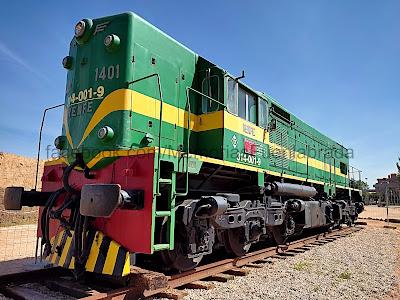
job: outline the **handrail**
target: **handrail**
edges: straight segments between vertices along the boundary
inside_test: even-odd
[[[221,106],[225,108],[227,106],[226,105],[219,101],[209,96],[204,94],[197,90],[192,88],[193,87],[187,87],[186,90],[186,99],[187,101],[186,106],[188,114],[187,123],[187,127],[188,131],[187,136],[187,145],[185,173],[186,177],[185,188],[185,192],[181,193],[175,193],[175,196],[187,196],[189,191],[189,159],[190,145],[191,123],[191,118],[190,95],[190,91],[192,91],[202,96],[207,98]]]
[[[185,172],[186,177],[185,186],[185,192],[181,193],[175,193],[175,196],[187,196],[189,191],[189,159],[190,145],[191,121],[190,114],[191,116],[190,97],[190,90],[197,91],[189,87],[187,87],[186,92],[186,97],[187,101],[186,105],[188,114],[187,123],[187,131],[188,129],[187,136],[187,141],[186,162],[186,168]]]
[[[157,165],[158,169],[157,174],[156,195],[159,196],[161,195],[159,191],[160,170],[161,162],[161,140],[162,122],[162,118],[163,100],[161,84],[160,77],[158,73],[153,73],[155,74],[148,75],[130,82],[127,82],[127,85],[134,84],[140,81],[142,81],[148,79],[152,77],[157,77],[157,82],[159,91],[160,103],[159,127],[158,142],[158,148]]]
[[[37,158],[36,166],[35,185],[34,190],[37,190],[38,173],[39,169],[40,154],[41,148],[41,144],[43,127],[47,111],[60,107],[65,105],[64,102],[63,104],[59,104],[51,107],[46,108],[43,112],[43,115],[40,128],[39,135],[38,147]]]
[[[190,87],[187,87],[187,90],[190,90],[199,94],[200,95],[209,99],[224,107],[226,107],[226,105],[219,101],[209,96],[202,93],[201,92]]]

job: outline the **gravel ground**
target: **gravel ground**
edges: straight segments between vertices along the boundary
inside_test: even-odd
[[[400,266],[400,231],[381,228],[383,222],[376,222],[361,231],[322,246],[318,246],[307,252],[282,260],[274,259],[272,264],[266,264],[260,269],[251,268],[251,273],[243,277],[238,277],[226,283],[214,283],[216,288],[209,290],[185,290],[189,293],[184,300],[199,299],[279,299],[400,299]],[[39,287],[28,286],[53,299],[68,299],[68,298]],[[0,294],[0,300],[8,299]],[[392,294],[388,295],[391,290]]]
[[[396,265],[399,259],[398,248],[400,244],[400,235],[398,231],[380,228],[367,228],[359,232],[325,245],[316,247],[309,251],[283,260],[277,260],[261,269],[251,269],[251,273],[244,277],[237,277],[227,283],[215,283],[216,288],[209,290],[185,290],[189,293],[184,300],[195,299],[326,299],[380,299],[396,285]]]

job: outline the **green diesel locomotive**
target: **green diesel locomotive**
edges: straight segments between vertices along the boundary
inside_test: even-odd
[[[85,271],[117,276],[126,276],[136,254],[152,255],[158,252],[164,266],[181,271],[193,268],[207,255],[221,247],[234,256],[244,255],[254,243],[270,239],[283,248],[289,238],[311,228],[329,228],[343,224],[352,225],[363,206],[360,191],[350,187],[348,150],[294,116],[268,95],[256,91],[242,82],[244,75],[237,77],[190,50],[135,14],[125,13],[96,19],[83,19],[76,24],[68,55],[63,60],[67,78],[62,134],[54,140],[61,157],[45,164],[41,191],[25,191],[21,188],[7,188],[5,195],[6,209],[19,209],[24,205],[40,205],[38,236],[42,237],[44,256],[53,264],[72,269],[79,275]]]

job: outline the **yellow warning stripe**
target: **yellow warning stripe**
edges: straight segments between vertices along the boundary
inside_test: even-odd
[[[97,259],[99,254],[99,250],[103,239],[103,234],[97,233],[96,234],[94,240],[92,244],[88,259],[86,265],[86,270],[89,272],[93,272],[96,264]]]
[[[72,257],[71,260],[70,264],[68,268],[70,269],[74,269],[75,263],[74,265],[75,261],[75,257]]]
[[[69,253],[72,240],[72,236],[67,236],[67,238],[64,246],[62,252],[60,259],[58,263],[59,266],[64,266],[64,264],[66,260],[67,256]]]
[[[116,261],[119,248],[120,247],[116,242],[112,241],[111,240],[109,247],[104,265],[102,272],[102,274],[112,275]]]
[[[61,244],[62,238],[64,231],[62,231],[58,233],[55,240],[55,243],[54,243],[52,248],[51,263],[55,263],[56,260],[58,255],[58,246]]]
[[[306,178],[298,176],[281,173],[273,171],[266,169],[256,167],[214,158],[199,155],[191,154],[190,153],[190,157],[197,159],[204,162],[247,170],[257,172],[264,173],[276,176],[280,176],[286,178],[299,180],[324,185],[326,182]],[[155,147],[145,147],[145,148],[126,150],[104,151],[97,154],[87,165],[91,168],[103,158],[119,157],[139,155],[158,152],[158,149]],[[171,149],[161,148],[162,155],[172,155],[176,157],[181,157],[181,152]],[[54,161],[46,162],[45,165],[48,166],[60,164],[64,164],[65,160],[64,158]],[[315,164],[309,159],[309,166],[317,168]],[[345,187],[337,185],[337,187],[346,189],[350,189],[350,187]],[[340,175],[336,173],[335,175]]]
[[[269,132],[258,126],[224,110],[204,114],[200,115],[190,114],[190,127],[192,131],[199,132],[222,128],[225,128],[247,137],[269,145],[271,152],[275,152],[280,156],[288,159],[324,171],[329,171],[330,167],[332,174],[343,177],[347,179],[347,175],[341,173],[340,168],[328,164],[299,152],[288,149],[269,141]],[[160,102],[159,100],[129,89],[120,89],[112,92],[106,96],[92,117],[78,145],[79,147],[98,123],[109,114],[115,111],[124,110],[128,110],[152,118],[158,119],[160,114]],[[188,111],[163,102],[163,121],[184,128],[188,128]],[[98,154],[88,163],[88,167],[92,167],[98,163],[102,158],[135,155],[140,154],[140,151],[146,151],[146,147],[142,149],[128,150],[105,151]],[[64,158],[51,161],[45,163],[46,167],[66,162]],[[67,131],[67,138],[72,148],[73,147],[71,138],[68,130],[68,120],[64,116],[64,126]],[[238,168],[249,169],[253,168],[242,164],[238,164]],[[296,177],[303,181],[306,178],[300,177]],[[317,181],[322,185],[324,182]]]
[[[307,164],[307,156],[302,153],[286,149],[282,149],[282,146],[269,142],[269,132],[254,124],[224,110],[223,110],[200,115],[190,114],[190,130],[197,132],[206,131],[216,129],[224,128],[266,144],[268,144],[273,148],[279,149],[285,151],[285,157],[289,157],[294,154],[297,162]],[[125,110],[131,111],[151,118],[158,119],[160,115],[160,102],[159,100],[129,89],[120,89],[112,92],[104,98],[100,105],[91,118],[77,147],[79,147],[88,136],[93,129],[109,114],[116,111]],[[188,112],[185,110],[167,103],[163,101],[163,121],[184,128],[188,128]],[[325,169],[325,163],[313,158],[308,157],[308,162],[310,166],[323,170]],[[72,140],[68,130],[67,131],[67,139],[73,149]],[[68,129],[68,120],[64,117],[64,127]],[[339,168],[336,167],[336,174],[341,175]]]
[[[130,274],[131,270],[130,272],[130,254],[127,250],[125,257],[125,261],[124,266],[122,272],[122,276],[126,276],[126,275]]]
[[[106,242],[104,234],[99,231],[94,233],[94,238],[89,242],[91,242],[89,254],[85,266],[85,270],[89,272],[97,272],[102,274],[118,276],[127,276],[130,272],[130,256],[129,252],[116,242],[109,239]],[[55,236],[51,238],[52,253],[45,259],[53,264],[70,269],[74,269],[75,259],[73,255],[74,247],[72,242],[74,234],[74,231],[69,232],[73,235],[69,237],[64,229]],[[68,266],[64,266],[67,262],[67,257],[71,257],[71,260]],[[65,243],[62,245],[63,238],[66,234]]]

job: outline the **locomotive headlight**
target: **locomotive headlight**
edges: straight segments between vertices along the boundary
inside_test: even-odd
[[[118,36],[114,34],[110,34],[112,35],[107,35],[104,40],[104,45],[105,45],[107,50],[111,52],[117,49],[120,43],[120,40]]]
[[[114,132],[112,128],[108,126],[103,126],[105,127],[100,128],[97,135],[98,135],[98,138],[105,141],[106,140],[110,140],[114,136]]]
[[[84,20],[82,20],[78,22],[75,26],[75,37],[78,38],[82,37],[84,35],[86,27],[86,24]]]
[[[54,143],[55,147],[60,150],[63,150],[65,148],[66,144],[66,137],[64,136],[59,136],[55,139]]]
[[[73,60],[71,56],[67,56],[63,58],[62,63],[64,68],[67,69],[71,69]]]
[[[93,25],[93,21],[90,19],[84,19],[80,21],[75,25],[74,32],[76,40],[79,44],[82,44],[86,42],[90,38],[92,25]]]

